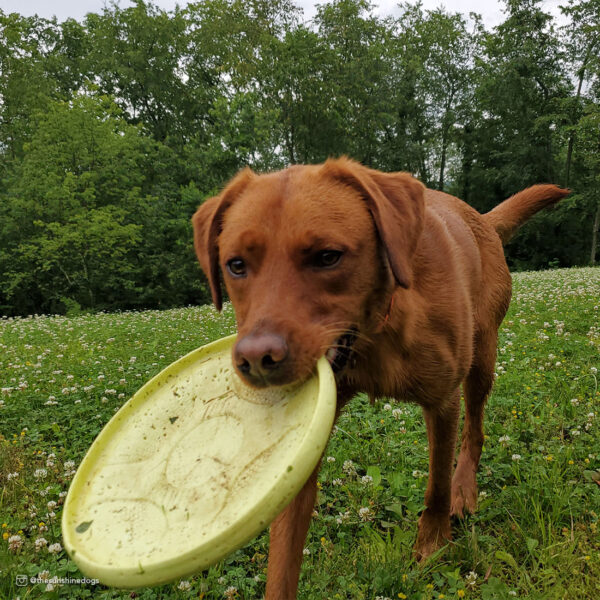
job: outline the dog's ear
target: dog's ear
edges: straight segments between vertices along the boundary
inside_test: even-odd
[[[385,250],[391,270],[398,285],[404,288],[410,287],[412,280],[412,258],[423,228],[424,212],[424,185],[407,173],[383,173],[366,167],[346,158],[326,160],[322,172],[357,190],[364,197]]]
[[[222,230],[223,218],[226,211],[240,195],[255,175],[251,169],[247,167],[232,179],[220,195],[206,200],[197,210],[192,218],[194,234],[194,246],[199,262],[209,281],[213,303],[218,310],[222,310],[222,295],[219,271],[219,261],[218,238]]]

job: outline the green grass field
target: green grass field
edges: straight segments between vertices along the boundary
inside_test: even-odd
[[[586,268],[514,275],[513,304],[500,332],[496,383],[486,412],[486,440],[479,474],[480,496],[478,513],[454,525],[454,542],[422,567],[411,558],[418,514],[422,509],[428,469],[426,435],[419,407],[387,400],[372,406],[360,395],[349,404],[330,439],[320,477],[318,504],[308,537],[299,592],[301,599],[418,599],[465,598],[600,599],[600,393],[598,385],[600,362],[600,269]],[[0,320],[0,574],[0,598],[157,598],[260,599],[264,591],[268,538],[266,533],[211,570],[159,588],[120,591],[98,586],[58,585],[39,583],[16,586],[17,575],[48,577],[77,577],[79,572],[62,548],[60,530],[61,509],[70,479],[94,437],[119,407],[150,377],[190,350],[234,331],[233,313],[229,305],[221,316],[208,307],[166,311]]]

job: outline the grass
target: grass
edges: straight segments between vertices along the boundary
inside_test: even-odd
[[[320,476],[318,502],[306,545],[299,595],[303,599],[510,599],[588,599],[600,597],[600,394],[598,383],[600,364],[600,269],[572,269],[514,275],[514,300],[500,333],[496,384],[486,412],[486,439],[479,476],[480,500],[477,514],[454,524],[454,543],[422,567],[413,562],[412,551],[427,478],[427,443],[419,407],[385,400],[372,407],[363,396],[357,396],[342,415],[331,438]],[[0,320],[0,527],[0,598],[148,598],[262,598],[269,540],[266,533],[210,570],[162,587],[123,592],[98,585],[55,585],[44,582],[17,586],[17,577],[82,577],[60,545],[60,511],[69,482],[90,443],[116,410],[149,378],[190,350],[235,330],[230,305],[221,316],[208,307],[166,311]]]

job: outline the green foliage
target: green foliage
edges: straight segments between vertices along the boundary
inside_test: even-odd
[[[333,0],[320,4],[313,20],[305,23],[294,0],[209,0],[166,11],[146,0],[137,0],[125,9],[114,3],[78,22],[0,13],[0,311],[5,314],[177,306],[210,300],[206,282],[195,263],[189,219],[199,204],[245,165],[265,171],[346,154],[378,169],[410,171],[429,186],[453,193],[484,212],[521,188],[540,182],[562,183],[574,190],[571,198],[526,226],[506,249],[509,263],[514,270],[583,264],[597,260],[600,223],[599,170],[600,0],[571,0],[561,9],[569,23],[557,29],[539,0],[506,0],[505,21],[487,31],[479,18],[404,2],[397,17],[380,18],[367,0]],[[107,226],[105,248],[99,248],[97,229]]]

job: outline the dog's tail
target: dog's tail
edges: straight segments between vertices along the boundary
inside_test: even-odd
[[[546,207],[556,203],[569,194],[570,190],[560,188],[554,185],[542,184],[530,187],[512,196],[487,213],[483,215],[485,220],[494,227],[501,239],[503,244],[507,243],[518,228],[537,212]]]

